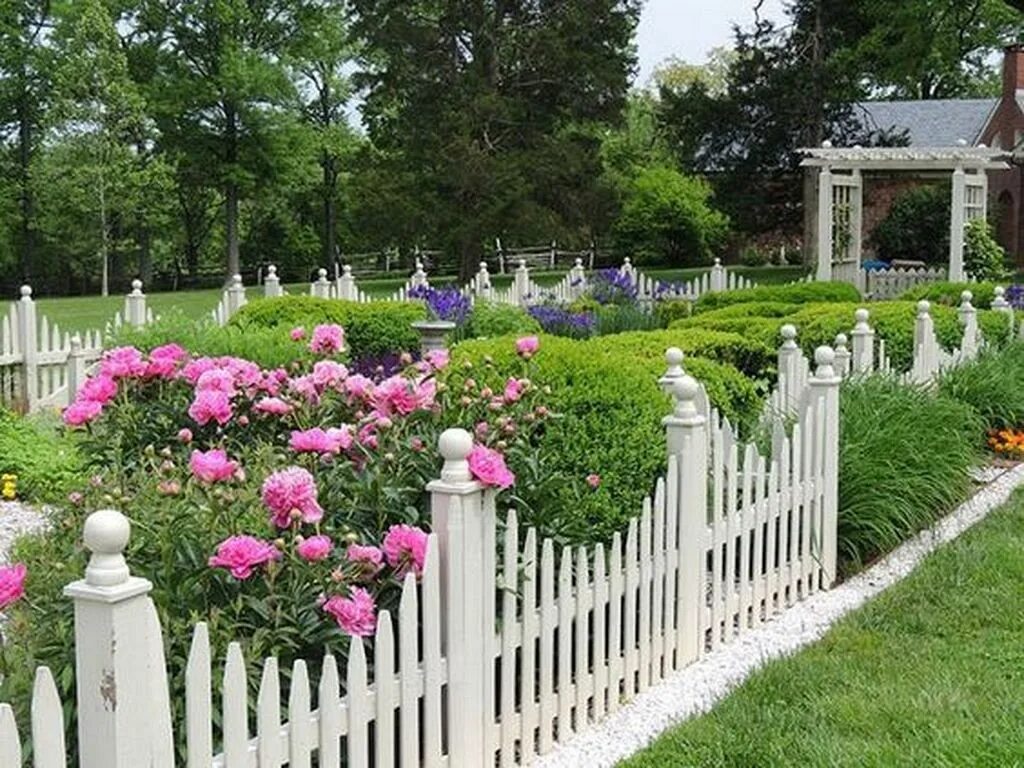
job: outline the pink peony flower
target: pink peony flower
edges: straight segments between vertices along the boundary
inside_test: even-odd
[[[186,444],[190,443],[193,439],[193,434],[191,430],[187,428],[182,428],[177,434],[177,438],[181,443]]]
[[[428,537],[427,533],[417,527],[402,524],[391,526],[386,534],[382,543],[382,549],[388,562],[401,577],[412,567],[417,575],[421,574],[424,566]]]
[[[216,361],[208,357],[203,357],[191,361],[182,368],[180,375],[189,383],[194,386],[202,374],[218,367]]]
[[[317,535],[304,540],[296,546],[296,552],[303,559],[310,562],[318,561],[326,559],[330,553],[333,547],[333,543],[329,537],[325,535]]]
[[[163,378],[168,379],[172,377],[176,371],[180,362],[187,357],[187,351],[178,344],[168,344],[152,349],[149,355],[149,360],[145,374],[146,378]]]
[[[77,400],[65,410],[62,417],[65,424],[72,427],[76,427],[81,426],[92,421],[101,414],[103,407],[101,403],[91,400]]]
[[[485,437],[489,433],[490,425],[485,421],[481,421],[476,424],[474,428],[474,432],[477,437],[481,439]]]
[[[413,381],[399,375],[395,375],[383,381],[375,387],[372,397],[372,401],[375,408],[381,415],[389,416],[395,413],[407,415],[419,409],[428,409],[433,405],[436,392],[436,382],[432,379],[422,379],[418,381]]]
[[[150,360],[171,360],[175,362],[180,362],[188,357],[188,353],[182,346],[175,343],[165,344],[152,349],[149,354]]]
[[[592,473],[587,475],[586,480],[587,484],[593,489],[597,489],[601,483],[601,477],[597,474]]]
[[[222,426],[229,422],[232,416],[232,407],[229,395],[221,391],[212,389],[198,392],[195,399],[188,409],[189,416],[200,425],[205,425],[214,420]]]
[[[68,494],[68,501],[72,504],[76,506],[80,506],[84,501],[84,496],[81,492],[73,491]]]
[[[281,554],[272,543],[247,535],[239,535],[230,537],[219,544],[215,555],[209,558],[208,563],[210,567],[221,567],[229,570],[234,579],[245,580],[249,578],[256,567],[271,562],[280,558]]]
[[[355,544],[350,544],[346,552],[346,556],[348,561],[359,566],[364,575],[369,576],[375,574],[383,567],[384,555],[380,549],[374,546],[367,546]]]
[[[27,576],[27,567],[23,564],[16,564],[0,568],[0,611],[5,609],[23,597],[25,591],[23,586]]]
[[[224,481],[230,478],[239,467],[238,462],[229,459],[225,451],[220,449],[214,449],[205,452],[194,450],[191,455],[189,467],[193,475],[202,482],[208,484]]]
[[[508,468],[502,455],[496,451],[481,445],[475,445],[468,458],[470,472],[479,481],[485,485],[502,489],[507,488],[515,483],[515,476]]]
[[[205,372],[200,375],[195,385],[196,393],[211,391],[222,392],[230,397],[236,395],[235,379],[231,372],[225,369],[217,368]]]
[[[118,384],[113,378],[103,375],[99,376],[88,378],[82,384],[76,396],[76,400],[90,400],[104,405],[111,401],[117,395],[118,389]]]
[[[342,351],[344,347],[344,333],[343,329],[340,325],[332,324],[317,325],[313,332],[309,347],[310,351],[317,354],[332,354]]]
[[[351,398],[366,399],[372,394],[374,387],[372,380],[360,374],[355,374],[346,379],[344,385],[344,390]]]
[[[303,431],[292,431],[289,446],[293,451],[301,453],[336,454],[340,452],[343,447],[342,443],[346,441],[351,446],[351,436],[346,430],[334,429],[326,431],[318,427]]]
[[[275,415],[285,415],[289,413],[293,410],[292,406],[280,398],[274,397],[264,397],[255,403],[253,408],[256,412]]]
[[[316,523],[323,517],[323,511],[317,500],[318,492],[313,476],[303,468],[293,466],[274,473],[267,477],[262,486],[262,501],[271,513],[271,522],[279,528],[287,528],[292,524],[293,516],[307,523]]]
[[[344,365],[332,360],[322,360],[315,363],[312,374],[313,380],[321,391],[328,388],[339,388],[348,375],[348,370]]]
[[[377,448],[379,444],[377,434],[377,426],[375,422],[371,422],[364,425],[360,429],[357,436],[358,442],[364,447],[372,450]]]
[[[539,339],[535,336],[523,337],[517,340],[515,346],[517,354],[525,359],[529,359],[539,350]]]
[[[320,390],[313,378],[311,374],[292,378],[288,383],[290,391],[302,397],[311,405],[317,405],[320,401]]]
[[[509,404],[517,402],[521,397],[525,387],[520,380],[513,378],[509,378],[506,383],[503,396],[504,402]]]
[[[305,338],[306,334],[305,328],[300,326],[301,327],[296,327],[290,330],[290,336],[291,340],[295,341],[299,341]]]
[[[348,599],[340,596],[332,596],[323,603],[322,608],[325,612],[333,616],[341,630],[350,636],[365,637],[371,636],[375,633],[376,615],[376,607],[373,596],[364,588],[356,587],[351,590]]]
[[[129,346],[111,349],[105,353],[100,365],[100,375],[110,377],[115,379],[139,377],[145,374],[148,366],[144,360],[142,354],[137,348]]]
[[[450,355],[447,349],[433,350],[426,353],[424,357],[424,361],[429,364],[432,369],[436,371],[444,369],[450,363]]]

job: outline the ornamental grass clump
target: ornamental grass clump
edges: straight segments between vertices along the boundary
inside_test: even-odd
[[[969,405],[984,421],[988,429],[1012,428],[1024,425],[1024,343],[1017,341],[1000,350],[984,350],[975,361],[943,372],[939,385],[940,391],[951,398]]]
[[[854,570],[899,545],[914,533],[928,526],[963,500],[971,488],[971,469],[981,461],[979,434],[983,433],[983,422],[970,406],[920,387],[908,386],[888,377],[874,376],[844,382],[840,397],[840,439],[838,524],[839,528],[839,549],[847,571]]]

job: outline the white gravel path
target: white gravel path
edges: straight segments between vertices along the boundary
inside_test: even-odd
[[[0,564],[7,562],[8,552],[14,540],[22,534],[43,530],[49,525],[46,512],[17,501],[0,501]]]
[[[906,577],[932,551],[960,535],[1008,499],[1013,490],[1024,483],[1024,464],[995,476],[993,471],[984,478],[992,481],[954,512],[897,549],[876,564],[832,590],[819,593],[793,607],[766,625],[717,650],[636,698],[610,718],[535,762],[536,768],[607,768],[644,748],[667,728],[707,710],[768,661],[790,654],[820,639],[833,623],[885,589]]]

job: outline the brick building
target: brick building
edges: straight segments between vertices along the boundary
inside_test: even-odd
[[[863,102],[855,106],[864,126],[867,130],[905,131],[911,147],[920,148],[954,147],[959,145],[986,146],[1012,153],[1011,170],[989,172],[990,218],[995,223],[999,241],[1020,265],[1024,265],[1024,45],[1018,44],[1004,49],[1002,91],[998,99],[983,99]],[[865,178],[863,225],[866,252],[870,253],[870,235],[876,225],[886,217],[895,199],[909,188],[926,181],[948,179],[948,174],[909,177],[905,174],[876,173]]]

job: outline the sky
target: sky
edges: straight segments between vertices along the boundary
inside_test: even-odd
[[[732,41],[732,23],[738,23],[744,26],[752,25],[755,0],[646,0],[638,32],[638,47],[640,70],[637,85],[645,86],[658,63],[673,55],[692,63],[703,62],[709,49],[728,44]],[[761,17],[777,20],[782,18],[782,0],[764,0]]]

